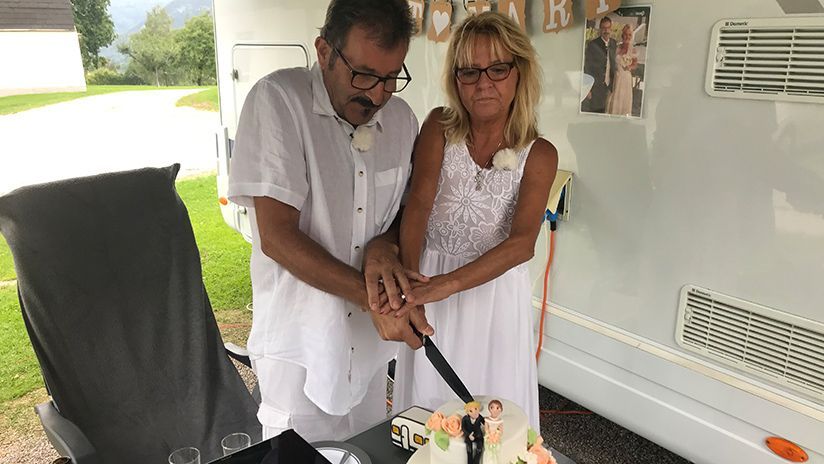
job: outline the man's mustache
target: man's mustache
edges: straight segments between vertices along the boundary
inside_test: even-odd
[[[364,97],[356,97],[351,100],[356,103],[357,103],[367,109],[372,109],[378,107],[372,101]]]

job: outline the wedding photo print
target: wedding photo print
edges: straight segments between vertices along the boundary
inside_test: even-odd
[[[640,118],[642,114],[645,79],[645,65],[648,46],[648,36],[651,6],[634,6],[620,8],[605,16],[586,21],[584,49],[581,104],[581,112]]]

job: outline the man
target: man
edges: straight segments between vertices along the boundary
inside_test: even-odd
[[[485,420],[480,414],[480,403],[476,401],[472,401],[465,404],[465,409],[466,415],[461,418],[461,430],[463,431],[466,448],[468,464],[480,464],[484,449],[484,428]]]
[[[612,22],[610,18],[605,16],[599,22],[599,36],[588,42],[585,50],[584,73],[594,77],[594,83],[589,94],[582,104],[582,110],[588,112],[605,113],[607,98],[611,89],[616,67],[616,54],[617,44],[615,40],[611,38],[611,30]]]
[[[315,40],[318,62],[311,68],[282,69],[263,78],[250,90],[239,123],[229,182],[229,199],[249,208],[254,241],[251,260],[254,308],[253,323],[248,345],[261,390],[262,403],[258,415],[266,439],[292,427],[308,441],[340,439],[363,430],[385,417],[386,365],[396,355],[397,345],[380,339],[404,341],[416,349],[422,344],[411,327],[428,334],[433,333],[421,311],[400,319],[374,311],[387,301],[396,309],[404,303],[399,293],[409,291],[409,281],[397,258],[397,224],[393,224],[410,170],[410,158],[419,126],[407,103],[391,95],[405,86],[409,78],[404,62],[414,25],[406,0],[331,0],[321,35]],[[361,269],[362,262],[370,284],[369,295]]]

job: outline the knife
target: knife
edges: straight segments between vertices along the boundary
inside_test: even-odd
[[[440,351],[429,336],[422,334],[413,326],[412,328],[416,335],[421,337],[426,356],[430,362],[447,384],[465,404],[474,400],[474,398],[444,357]]]

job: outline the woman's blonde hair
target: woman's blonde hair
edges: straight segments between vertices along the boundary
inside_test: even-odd
[[[518,82],[514,98],[504,131],[504,144],[517,149],[523,147],[538,137],[536,109],[541,93],[541,73],[535,50],[528,37],[510,17],[494,12],[486,12],[466,18],[456,29],[451,38],[448,48],[444,73],[444,84],[448,103],[441,120],[448,143],[460,143],[468,138],[470,131],[469,114],[460,99],[455,71],[458,68],[471,66],[474,45],[479,37],[489,37],[493,54],[502,57],[505,50],[514,56],[514,68],[518,70]]]

